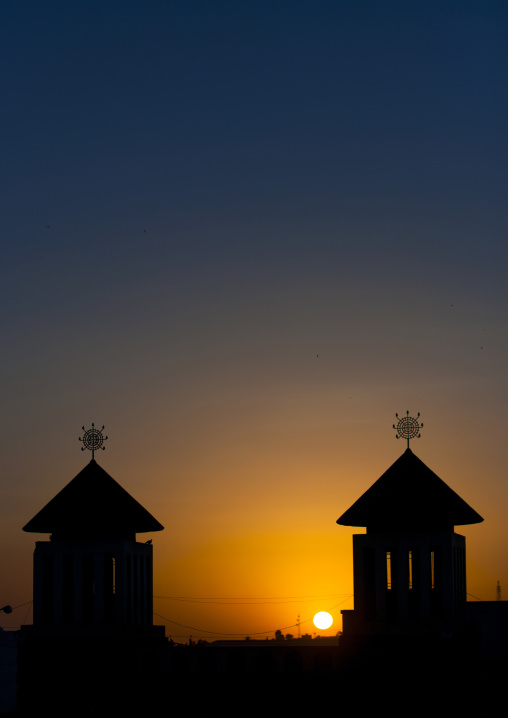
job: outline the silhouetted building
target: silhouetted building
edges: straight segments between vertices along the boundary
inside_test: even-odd
[[[466,619],[466,575],[465,538],[454,532],[454,526],[482,522],[482,517],[475,511],[408,449],[337,521],[340,525],[366,527],[366,534],[353,536],[354,589],[355,609],[342,611],[344,636],[437,632],[453,632]]]
[[[160,683],[154,685],[160,673],[166,641],[163,626],[153,626],[153,574],[151,542],[136,542],[136,533],[159,531],[164,527],[93,460],[24,527],[25,531],[51,534],[49,541],[37,541],[34,556],[34,625],[22,628],[19,658],[19,707],[24,714],[95,714],[151,710],[160,703]]]
[[[164,527],[93,460],[24,527],[24,532],[51,533],[50,541],[37,541],[34,556],[34,626],[47,632],[58,630],[89,633],[92,628],[102,630],[114,627],[141,629],[152,627],[153,603],[153,563],[151,543],[136,542],[136,533],[159,531]]]

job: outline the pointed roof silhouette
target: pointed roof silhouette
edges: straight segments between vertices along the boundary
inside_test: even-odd
[[[341,525],[356,526],[385,530],[398,527],[426,529],[435,528],[449,528],[455,526],[482,522],[483,518],[430,469],[408,448],[394,463],[336,522]]]
[[[163,530],[163,526],[104,470],[93,460],[73,479],[22,528],[28,532],[51,533],[60,537],[96,536],[116,538],[130,537],[136,533],[150,532]]]

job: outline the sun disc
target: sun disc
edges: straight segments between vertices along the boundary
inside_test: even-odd
[[[317,628],[322,629],[327,629],[332,625],[333,621],[331,614],[327,612],[322,611],[315,614],[313,620],[314,624]]]

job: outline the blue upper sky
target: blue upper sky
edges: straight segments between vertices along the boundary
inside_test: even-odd
[[[414,223],[437,213],[474,220],[477,206],[496,216],[501,212],[507,105],[505,72],[508,50],[504,41],[508,9],[503,2],[321,2],[292,2],[85,2],[7,2],[2,5],[3,170],[10,232],[20,231],[29,215],[34,230],[75,221],[100,233],[100,226],[122,217],[126,227],[189,224],[188,214],[212,224],[225,217],[323,215],[410,214]]]

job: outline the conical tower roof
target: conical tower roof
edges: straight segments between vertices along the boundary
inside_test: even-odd
[[[484,519],[430,469],[408,448],[382,476],[337,520],[338,524],[349,526],[367,527],[367,529],[388,531],[400,528],[420,530],[436,529],[453,530],[453,526],[479,523]]]
[[[164,528],[156,519],[92,459],[88,465],[24,526],[23,530],[28,532],[49,533],[53,534],[53,538],[68,539],[97,537],[104,538],[132,538],[138,533],[158,531]]]

